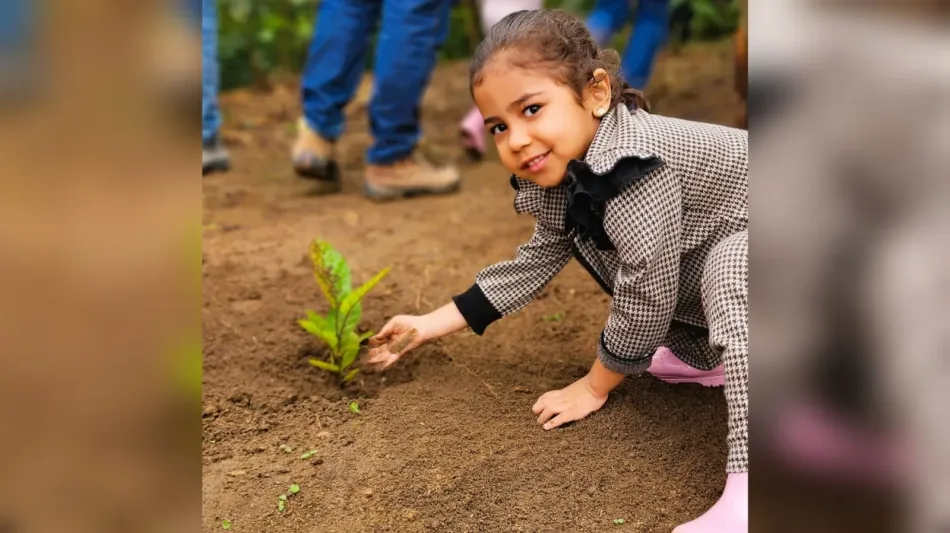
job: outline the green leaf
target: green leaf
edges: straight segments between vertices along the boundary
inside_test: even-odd
[[[338,348],[338,340],[332,324],[325,318],[308,311],[308,319],[302,319],[298,320],[298,324],[304,329],[324,342],[331,350],[336,351]]]
[[[285,508],[285,501],[286,497],[283,497],[285,498],[279,500],[278,503],[277,507],[279,512],[283,512]],[[280,495],[283,496],[285,495]]]
[[[281,501],[285,501],[287,500],[287,496],[286,494],[282,494],[277,498]]]
[[[359,343],[361,343],[365,340],[373,336],[375,332],[371,331],[368,331],[364,333],[359,335],[358,338]]]
[[[227,530],[229,530],[230,529],[232,524],[231,523],[229,520],[225,519],[223,519],[222,522],[222,529]]]
[[[344,370],[350,366],[355,361],[360,349],[360,340],[358,336],[351,332],[349,332],[344,337],[340,352],[341,354],[340,368]]]
[[[624,524],[625,522],[625,520],[621,518],[619,518],[613,520],[613,524],[618,525]]]
[[[340,369],[337,365],[332,364],[316,359],[311,358],[309,361],[311,365],[315,366],[324,370],[335,373],[339,373]]]
[[[299,492],[300,488],[298,484],[293,484],[289,486],[289,491],[291,494],[295,494]]]
[[[308,459],[317,453],[317,450],[311,450],[302,454],[300,457],[301,460],[304,460]]]
[[[544,321],[550,322],[555,321],[559,321],[563,320],[565,316],[565,312],[560,312],[550,315],[545,315],[542,317]]]
[[[358,288],[350,293],[340,304],[340,312],[341,316],[347,317],[346,321],[348,326],[352,321],[347,313],[352,314],[353,308],[358,308],[358,304],[363,297],[388,274],[392,267],[386,267],[368,281]],[[355,326],[359,322],[358,318],[350,331],[355,330]]]
[[[342,321],[340,330],[341,332],[341,338],[346,336],[349,333],[355,333],[362,316],[362,306],[358,303],[344,312],[341,308],[339,317],[340,316]]]
[[[349,410],[354,413],[358,413],[357,414],[361,413],[358,402],[354,401],[349,403]]]
[[[341,380],[345,383],[346,383],[350,381],[358,374],[359,370],[360,369],[354,369],[347,373],[343,380]]]
[[[339,308],[342,301],[351,293],[351,272],[342,255],[338,252],[328,243],[315,238],[310,247],[310,255],[314,268],[314,277],[324,294],[333,309]]]

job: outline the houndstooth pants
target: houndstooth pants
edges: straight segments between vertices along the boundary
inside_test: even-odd
[[[748,472],[748,350],[748,229],[734,234],[720,242],[711,250],[704,267],[702,282],[702,299],[709,330],[674,323],[664,344],[686,363],[696,368],[708,370],[724,363],[725,379],[725,394],[728,412],[728,445],[727,473]]]

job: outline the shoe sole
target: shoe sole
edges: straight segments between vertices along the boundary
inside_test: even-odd
[[[323,194],[340,192],[342,188],[340,177],[339,165],[334,161],[323,162],[318,160],[315,165],[309,166],[302,165],[295,161],[294,170],[297,176],[303,179],[316,183],[319,187],[319,193]]]
[[[202,170],[202,175],[203,177],[215,172],[226,172],[230,170],[231,166],[229,162],[225,161],[223,162],[215,162],[203,165]]]
[[[424,187],[401,189],[391,189],[374,187],[368,184],[364,184],[364,194],[369,199],[378,202],[383,202],[406,198],[413,198],[423,196],[448,194],[456,192],[460,189],[461,184],[458,182],[449,186],[438,188],[430,188]]]
[[[692,383],[701,385],[707,387],[721,387],[725,385],[725,381],[724,374],[715,374],[710,376],[698,377],[692,377],[672,375],[656,374],[649,372],[656,378],[668,383],[673,384]]]

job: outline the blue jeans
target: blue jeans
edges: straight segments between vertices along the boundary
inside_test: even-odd
[[[647,84],[651,76],[656,55],[667,40],[669,28],[669,0],[638,0],[632,35],[622,57],[621,72],[630,86],[642,90]],[[598,0],[594,9],[588,17],[587,24],[597,43],[604,47],[616,33],[623,29],[630,18],[631,10],[630,0]]]
[[[436,62],[438,50],[447,35],[452,0],[324,0],[319,9],[314,37],[311,43],[303,74],[302,87],[303,110],[306,121],[319,135],[331,141],[341,137],[345,125],[344,108],[352,98],[363,75],[370,38],[379,22],[379,32],[374,61],[374,87],[368,109],[373,142],[366,155],[370,164],[388,164],[404,158],[412,153],[421,135],[420,120],[421,99]]]
[[[218,43],[218,17],[216,0],[201,0],[202,64],[202,141],[207,143],[216,137],[221,123],[220,113],[218,105],[219,80]],[[194,6],[194,0],[189,0],[188,5]]]

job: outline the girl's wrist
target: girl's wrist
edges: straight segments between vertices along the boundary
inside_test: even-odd
[[[605,368],[597,357],[591,369],[586,376],[587,387],[592,396],[599,399],[603,399],[607,397],[611,391],[619,385],[626,376]]]

